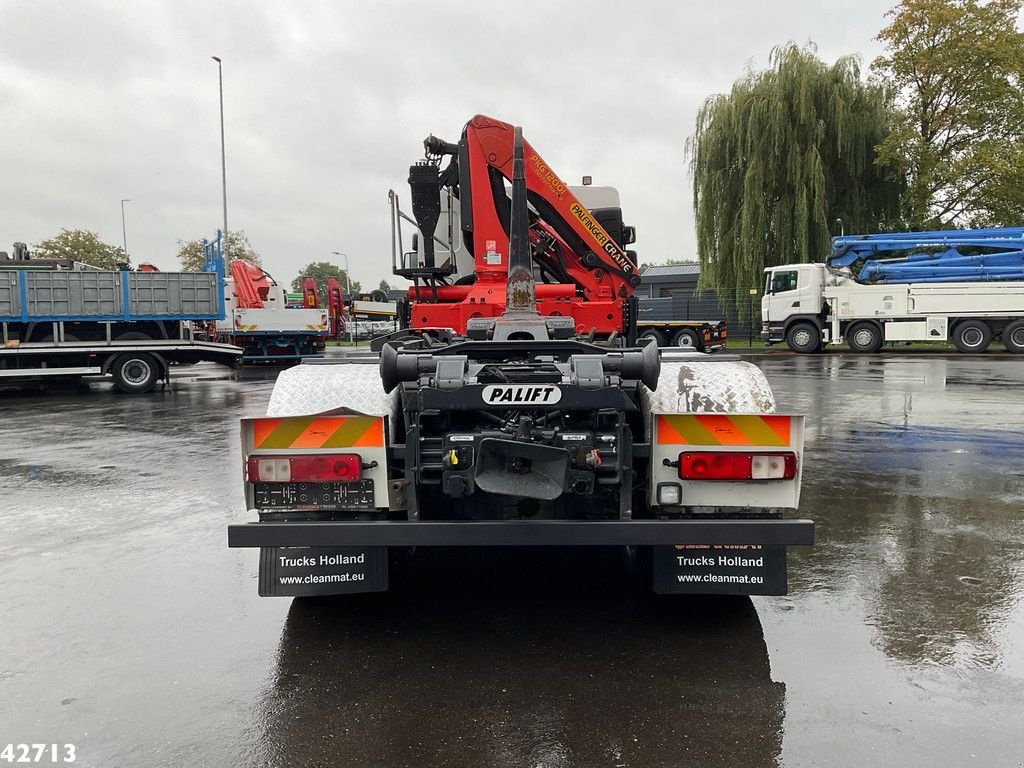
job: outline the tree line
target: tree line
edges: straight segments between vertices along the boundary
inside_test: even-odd
[[[697,250],[703,286],[736,292],[759,286],[764,267],[796,261],[821,261],[830,253],[829,239],[836,234],[1019,225],[1024,223],[1024,35],[1016,29],[1021,0],[904,0],[886,15],[887,23],[876,36],[885,52],[871,63],[867,78],[856,55],[845,56],[830,64],[818,58],[814,45],[783,44],[772,51],[767,70],[746,72],[726,94],[713,95],[704,102],[686,147],[693,187]]]

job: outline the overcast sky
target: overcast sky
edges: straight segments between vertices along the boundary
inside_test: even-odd
[[[793,2],[500,2],[261,2],[257,3],[0,0],[0,134],[0,251],[16,240],[32,244],[68,228],[92,229],[114,245],[121,242],[120,200],[127,197],[127,238],[131,258],[173,270],[178,239],[211,237],[222,219],[216,54],[224,60],[229,227],[244,230],[274,276],[288,282],[306,262],[334,259],[332,250],[349,254],[354,279],[371,288],[391,274],[386,191],[394,187],[407,203],[407,166],[422,155],[422,139],[430,133],[456,141],[465,122],[477,112],[521,124],[531,143],[568,184],[587,174],[620,190],[626,222],[635,225],[641,262],[695,257],[690,182],[683,153],[698,107],[709,94],[726,91],[747,66],[763,67],[773,45],[814,40],[823,59],[860,52],[866,66],[880,50],[873,39],[893,2]]]

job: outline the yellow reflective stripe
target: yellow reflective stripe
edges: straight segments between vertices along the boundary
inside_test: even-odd
[[[656,442],[665,445],[712,445],[735,446],[784,447],[790,445],[791,421],[789,416],[763,415],[683,414],[657,415]]]
[[[254,449],[331,448],[352,447],[359,444],[361,438],[372,430],[382,438],[372,442],[383,445],[382,430],[375,430],[382,418],[369,416],[347,416],[343,417],[310,417],[271,419],[258,419],[254,421]]]

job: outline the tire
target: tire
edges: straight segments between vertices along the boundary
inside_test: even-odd
[[[1002,342],[1007,351],[1018,354],[1024,354],[1024,319],[1017,320],[1007,325],[1002,332]]]
[[[821,345],[821,331],[811,322],[796,322],[787,329],[786,336],[786,343],[793,352],[804,354],[817,352]]]
[[[138,340],[141,341],[151,341],[153,340],[151,336],[145,333],[136,331],[130,331],[119,334],[113,340],[120,341]]]
[[[682,329],[674,335],[672,345],[683,348],[692,348],[698,352],[701,348],[700,340],[697,333],[690,329]],[[682,343],[688,339],[688,344]]]
[[[651,329],[644,331],[638,335],[638,342],[644,345],[648,342],[640,342],[641,339],[653,338],[657,346],[660,348],[665,346],[665,339],[662,333],[656,330]]]
[[[978,320],[967,320],[958,324],[953,331],[953,342],[959,352],[964,353],[980,353],[985,351],[991,343],[992,337],[992,329],[985,323]]]
[[[126,394],[140,394],[145,393],[153,389],[159,381],[162,369],[161,365],[155,357],[147,353],[125,353],[116,358],[111,367],[111,371],[115,387],[120,391]]]
[[[54,338],[51,332],[32,340],[42,343],[50,343],[54,342]],[[82,340],[74,334],[66,333],[65,332],[63,342],[77,342]]]
[[[860,353],[873,353],[881,349],[883,342],[882,332],[879,326],[872,322],[857,322],[848,328],[846,334],[847,344],[851,350]]]

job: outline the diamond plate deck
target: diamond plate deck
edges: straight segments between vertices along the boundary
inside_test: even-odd
[[[641,401],[645,414],[658,413],[770,413],[775,411],[776,405],[774,396],[764,374],[753,364],[739,361],[731,362],[672,361],[663,359],[657,389],[652,392],[645,387],[641,387]]]
[[[267,415],[279,417],[312,415],[342,409],[365,415],[389,417],[390,430],[393,431],[397,420],[399,402],[397,391],[389,395],[384,392],[376,362],[368,363],[340,363],[333,365],[300,365],[283,371],[278,377],[267,408]]]

